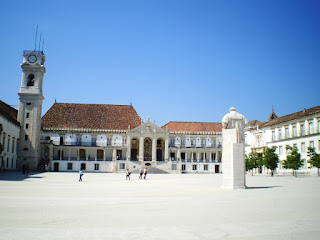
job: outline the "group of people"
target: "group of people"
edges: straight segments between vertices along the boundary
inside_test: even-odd
[[[147,168],[142,169],[141,167],[139,170],[139,179],[142,179],[142,176],[145,180],[146,178],[147,172]],[[126,180],[130,180],[130,179],[131,171],[130,173],[129,169],[127,169],[126,174]],[[144,174],[144,178],[143,176]]]
[[[143,168],[145,169],[140,168],[139,171],[139,179],[143,179],[142,178],[144,174],[144,179],[146,179],[147,172],[147,168]],[[129,169],[127,169],[126,174],[126,180],[130,180],[130,179],[131,171],[130,173]],[[79,182],[82,182],[83,171],[81,169],[79,172]]]

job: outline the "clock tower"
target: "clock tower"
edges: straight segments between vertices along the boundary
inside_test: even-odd
[[[22,70],[21,83],[19,93],[19,99],[18,120],[21,126],[18,160],[18,167],[27,166],[32,170],[38,169],[41,155],[40,140],[41,116],[43,96],[42,88],[43,82],[43,77],[46,70],[44,66],[45,58],[43,51],[29,51],[25,50],[23,54],[23,61],[21,65]]]

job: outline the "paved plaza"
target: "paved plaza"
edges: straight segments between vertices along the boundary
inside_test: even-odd
[[[0,239],[132,239],[136,240],[145,239],[261,239],[320,239],[320,177],[312,176],[301,176],[297,177],[287,176],[247,176],[247,190],[225,190],[220,188],[222,181],[222,174],[149,174],[146,181],[138,179],[138,174],[133,174],[130,181],[125,181],[125,174],[101,173],[84,173],[83,182],[78,182],[78,173],[48,173],[33,174],[26,178],[21,173],[6,173],[0,176]]]

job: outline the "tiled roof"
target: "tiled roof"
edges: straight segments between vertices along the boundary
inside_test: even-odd
[[[4,116],[7,120],[13,123],[18,126],[20,126],[19,122],[17,121],[17,117],[18,111],[5,103],[4,102],[0,100],[0,114]]]
[[[319,106],[308,109],[305,109],[299,112],[298,112],[280,117],[274,119],[262,124],[261,127],[266,127],[271,126],[282,123],[294,120],[308,116],[313,115],[317,113],[320,113],[320,106]]]
[[[261,122],[257,120],[255,120],[248,122],[246,125],[246,127],[251,127],[260,126],[263,124]]]
[[[141,119],[133,107],[129,105],[113,105],[91,104],[79,104],[59,103],[55,103],[42,118],[42,126],[45,128],[57,128],[62,129],[67,128],[78,129],[85,128],[83,129],[120,130],[127,130],[129,125],[131,129],[135,128],[141,124]]]
[[[222,124],[220,123],[216,123],[196,122],[170,122],[163,126],[162,125],[162,129],[167,130],[167,128],[169,132],[222,132]]]

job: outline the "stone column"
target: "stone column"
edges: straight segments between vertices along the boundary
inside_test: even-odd
[[[155,137],[153,137],[152,142],[152,162],[156,162],[156,156],[157,142]]]
[[[139,145],[139,157],[138,161],[143,162],[144,158],[144,139],[141,135]]]
[[[245,178],[245,172],[244,149],[244,143],[237,143],[238,134],[236,129],[223,129],[223,160],[222,164],[223,168],[223,183],[222,187],[228,189],[245,189],[246,185]]]
[[[131,138],[128,134],[127,139],[127,155],[126,153],[127,157],[127,161],[130,161],[131,157]]]
[[[169,141],[168,137],[166,137],[165,142],[165,161],[167,162],[169,158],[169,155],[168,157],[169,153]]]
[[[112,159],[114,162],[116,159],[116,148],[113,148]]]

